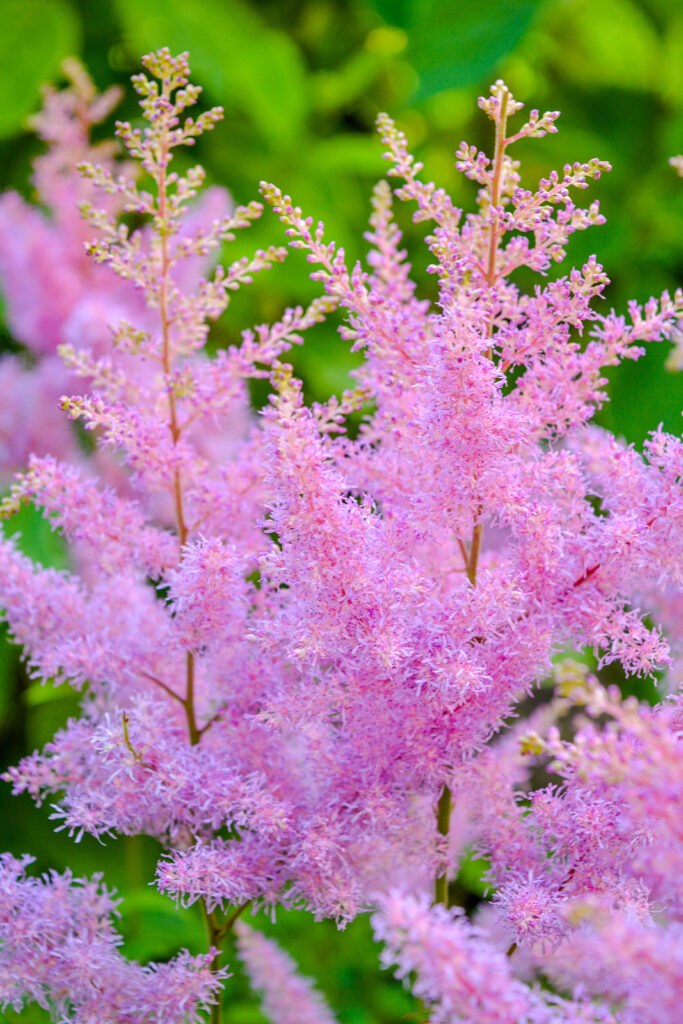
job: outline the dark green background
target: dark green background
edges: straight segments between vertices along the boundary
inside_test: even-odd
[[[353,260],[363,254],[370,190],[386,168],[372,128],[378,111],[387,110],[407,133],[429,177],[448,188],[458,205],[471,209],[476,189],[453,169],[453,153],[461,139],[490,147],[490,123],[476,108],[476,99],[499,76],[527,106],[562,110],[558,135],[518,145],[524,183],[531,185],[552,167],[596,156],[610,160],[614,169],[586,195],[600,200],[608,225],[573,237],[568,261],[579,264],[595,251],[613,281],[606,303],[622,311],[628,298],[642,300],[683,283],[683,187],[667,160],[683,149],[683,4],[677,0],[360,0],[275,0],[253,3],[210,0],[3,0],[0,39],[0,185],[30,194],[29,166],[39,147],[24,125],[38,105],[41,81],[59,81],[60,60],[75,53],[83,59],[99,87],[128,81],[144,51],[163,45],[188,50],[206,102],[225,106],[225,122],[197,147],[211,180],[228,186],[239,203],[255,198],[259,179],[274,181],[326,227]],[[29,800],[11,798],[5,785],[0,789],[1,849],[36,854],[39,868],[73,866],[77,873],[102,869],[124,896],[122,926],[127,954],[143,959],[168,957],[180,944],[201,950],[204,936],[194,913],[180,913],[148,885],[158,851],[152,841],[127,838],[102,847],[86,838],[79,846],[52,832],[47,809],[38,812]],[[366,918],[339,934],[332,924],[313,925],[305,915],[280,913],[275,931],[308,974],[314,974],[341,1020],[353,1024],[395,1021],[416,1010],[414,1002],[385,974],[379,976]],[[683,377],[665,372],[666,345],[658,345],[642,361],[611,372],[611,403],[601,414],[601,423],[637,444],[659,423],[679,433]],[[71,693],[31,686],[20,667],[17,650],[0,646],[0,737],[3,765],[42,744],[77,706]],[[277,317],[285,307],[315,295],[302,255],[296,254],[239,296],[214,333],[213,345],[236,340],[240,328]],[[345,386],[353,362],[331,324],[316,329],[295,362],[310,394],[318,399]],[[30,510],[20,522],[28,551],[55,565],[65,554]],[[233,1024],[261,1019],[240,976],[228,984],[226,1019]],[[428,258],[406,210],[398,213],[424,294],[434,287],[424,271]],[[270,214],[232,250],[235,257],[256,246],[282,242],[281,225]],[[462,878],[464,899],[479,892],[476,865]],[[34,1006],[19,1017],[26,1022],[46,1019]],[[136,116],[130,88],[121,112]]]

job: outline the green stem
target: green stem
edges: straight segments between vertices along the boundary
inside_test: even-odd
[[[483,531],[482,523],[478,523],[474,526],[466,568],[468,579],[472,586],[476,586],[477,569]],[[437,831],[444,839],[448,837],[452,802],[451,792],[448,786],[444,785],[438,804],[437,815]],[[434,902],[449,906],[447,874],[444,869],[444,873],[438,876],[435,881]]]
[[[473,530],[472,538],[467,566],[467,574],[469,582],[473,587],[476,583],[476,578],[479,554],[480,550],[483,531],[483,527],[481,523],[477,523]]]
[[[162,336],[162,362],[165,375],[169,414],[169,428],[174,445],[180,440],[181,435],[176,398],[171,382],[172,359],[171,330],[172,320],[169,313],[170,260],[166,221],[168,200],[167,189],[167,171],[169,148],[168,132],[165,131],[161,141],[160,167],[158,182],[158,215],[161,223],[160,232],[161,265],[158,297]],[[169,694],[182,703],[186,716],[190,745],[196,746],[201,738],[201,731],[197,724],[195,705],[195,657],[191,651],[186,654],[186,690],[184,698],[162,684]],[[175,469],[173,481],[173,495],[180,552],[180,558],[188,537],[188,528],[185,520],[183,486],[180,470]],[[218,949],[221,940],[228,929],[219,923],[214,913],[209,913],[206,902],[202,897],[200,904],[206,927],[209,946]],[[221,994],[211,1009],[211,1024],[220,1024],[222,1015]],[[211,969],[215,974],[220,968],[220,951],[212,958]],[[170,102],[171,87],[165,82],[163,86],[163,97]],[[136,756],[128,738],[126,720],[124,716],[124,733],[127,745]]]
[[[209,948],[218,948],[220,940],[220,934],[221,926],[219,925],[214,912],[209,912],[205,901],[202,897],[199,901],[206,928]],[[222,988],[218,995],[217,1000],[211,1007],[211,1024],[221,1024],[222,1016]],[[217,973],[220,968],[220,958],[221,954],[219,950],[214,956],[211,963],[211,969],[213,973]]]
[[[502,95],[500,115],[496,123],[495,147],[490,198],[491,207],[497,207],[500,201],[504,154],[506,143],[506,128],[509,93],[507,91]],[[466,572],[470,584],[475,587],[483,530],[482,522],[477,522],[474,527],[468,556],[466,562]],[[491,213],[486,279],[490,288],[494,286],[496,278],[496,256],[500,237]],[[451,791],[445,784],[438,803],[437,818],[437,831],[444,838],[448,837],[451,811]],[[449,906],[447,875],[445,871],[435,879],[435,889],[434,902]],[[493,334],[493,320],[487,326],[487,335],[490,340]],[[461,540],[461,550],[466,554],[465,547]],[[487,353],[492,357],[492,348]]]
[[[205,899],[200,898],[199,902],[206,929],[209,948],[215,948],[219,950],[214,956],[211,963],[211,969],[215,974],[220,968],[220,944],[227,934],[231,931],[239,917],[250,904],[251,900],[233,909],[223,922],[219,921],[215,911],[209,913]],[[221,1024],[222,1014],[221,992],[216,1003],[211,1006],[211,1024]]]
[[[241,915],[247,908],[250,904],[252,900],[248,900],[243,904],[232,911],[228,916],[219,929],[218,936],[219,942],[227,934],[231,931],[235,923]]]
[[[501,111],[500,116],[496,123],[494,158],[490,197],[491,207],[497,207],[500,201],[503,165],[503,159],[506,142],[506,135],[507,107],[509,96],[507,89],[503,95],[501,102]],[[494,285],[496,276],[495,267],[497,250],[500,237],[492,216],[490,229],[487,274],[487,281],[490,288]]]
[[[439,799],[437,811],[437,827],[438,833],[446,839],[448,835],[449,831],[451,807],[451,792],[448,786],[445,784],[443,790]],[[448,880],[446,870],[435,879],[434,902],[449,906],[448,891]]]

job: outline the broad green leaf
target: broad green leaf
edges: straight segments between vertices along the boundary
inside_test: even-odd
[[[47,1010],[40,1007],[34,1003],[29,1003],[20,1011],[14,1011],[10,1006],[3,1011],[3,1019],[6,1024],[50,1024],[52,1018]]]
[[[601,423],[616,434],[630,442],[640,445],[658,424],[662,424],[664,430],[677,435],[681,430],[681,408],[683,404],[683,374],[666,371],[664,365],[670,346],[665,342],[647,346],[647,355],[636,363],[624,362],[605,373],[610,382],[610,401],[599,418]],[[634,394],[639,398],[634,401]]]
[[[36,707],[54,701],[67,699],[71,700],[74,696],[74,689],[66,683],[56,685],[48,683],[34,683],[28,686],[23,693],[23,699],[27,706],[32,707]]]
[[[309,88],[313,105],[316,110],[323,112],[334,111],[352,106],[359,98],[368,93],[381,73],[385,64],[385,58],[366,49],[358,51],[339,67],[322,69],[309,76]],[[374,32],[391,32],[396,30],[385,28]]]
[[[31,505],[24,505],[4,526],[5,536],[17,536],[18,549],[45,568],[68,569],[69,562],[66,544],[61,535],[51,529],[49,521],[44,518],[40,510]]]
[[[224,1014],[226,1020],[226,1024],[267,1024],[267,1019],[260,1010],[256,1002],[256,997],[252,995],[251,999],[234,1000],[230,992]]]
[[[411,20],[408,26],[409,48],[406,55],[420,75],[417,96],[420,100],[446,88],[458,88],[483,82],[490,76],[501,59],[513,50],[526,32],[543,0],[480,0],[476,3],[465,3],[461,0],[416,0],[411,6]]]
[[[656,29],[641,5],[629,0],[576,0],[570,5],[557,5],[549,9],[546,31],[550,31],[555,41],[555,63],[560,68],[566,68],[572,80],[588,88],[603,87],[617,87],[630,90],[644,90],[653,88],[660,74],[660,63],[663,58]]]
[[[360,360],[357,355],[350,353],[339,345],[334,334],[324,348],[316,348],[308,352],[304,363],[298,368],[295,353],[293,360],[295,365],[316,398],[331,394],[340,394],[343,390],[353,387],[353,380],[350,375],[352,370],[357,369]]]
[[[44,748],[45,744],[51,741],[57,731],[64,728],[70,719],[79,715],[80,699],[78,694],[72,690],[70,695],[64,694],[58,699],[46,702],[36,706],[26,706],[25,729],[26,742],[28,750]],[[52,684],[47,684],[48,690]]]
[[[666,34],[662,40],[662,60],[655,78],[655,87],[667,104],[680,110],[683,105],[683,7],[678,20],[673,20]]]
[[[302,58],[296,44],[280,31],[266,27],[252,8],[235,0],[219,4],[211,0],[167,0],[162,7],[157,0],[116,0],[129,48],[141,52],[167,46],[174,52],[189,51],[191,65],[196,79],[210,90],[213,99],[236,105],[249,115],[260,134],[276,151],[286,151],[297,145],[303,130],[308,107]]]
[[[14,695],[17,675],[19,666],[19,649],[8,640],[8,626],[3,623],[0,627],[0,728],[4,728],[5,724],[12,716],[12,703]]]
[[[410,0],[370,0],[369,6],[375,10],[382,18],[390,24],[403,28],[409,24],[411,19],[411,4]]]
[[[476,895],[481,897],[485,894],[489,887],[488,883],[484,881],[484,876],[490,865],[486,859],[477,857],[470,854],[462,861],[458,874],[458,882],[468,891]]]
[[[176,908],[171,900],[157,891],[147,887],[126,892],[123,908],[124,912],[120,927],[124,935],[124,948],[126,956],[144,961],[151,959],[161,959],[175,954],[179,948],[188,948],[202,949],[206,941],[205,932],[197,911],[188,911]]]
[[[306,168],[315,172],[335,175],[340,173],[347,174],[367,175],[378,178],[386,174],[386,163],[382,158],[382,146],[375,135],[356,133],[352,134],[339,134],[331,138],[318,141],[311,148],[308,154]]]
[[[1,25],[0,32],[0,137],[9,137],[23,128],[26,117],[36,109],[39,103],[40,89],[43,84],[58,74],[60,64],[66,57],[74,55],[79,50],[80,38],[79,24],[72,6],[64,0],[3,0],[0,10]]]

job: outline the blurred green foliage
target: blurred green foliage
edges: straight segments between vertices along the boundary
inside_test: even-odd
[[[2,30],[0,34],[0,65],[5,70],[0,77],[0,138],[11,138],[24,128],[26,117],[34,112],[39,97],[41,84],[48,78],[58,76],[61,60],[80,49],[81,39],[79,14],[67,0],[2,0]]]
[[[3,0],[0,39],[0,186],[31,194],[29,167],[39,146],[27,130],[27,116],[38,107],[41,83],[59,79],[60,61],[76,52],[102,89],[116,81],[125,86],[143,51],[163,45],[189,50],[196,79],[205,87],[204,101],[225,106],[225,123],[197,147],[211,180],[228,186],[239,203],[255,198],[259,179],[273,180],[313,217],[321,219],[352,260],[362,257],[371,189],[384,167],[372,126],[379,110],[387,110],[407,133],[428,177],[449,189],[457,204],[471,209],[476,190],[453,169],[453,152],[463,137],[483,148],[491,145],[489,125],[475,101],[498,76],[529,106],[562,110],[559,135],[517,146],[524,181],[530,185],[553,167],[599,155],[615,168],[589,194],[600,199],[607,226],[573,237],[568,261],[580,264],[595,250],[613,281],[607,302],[622,311],[628,298],[642,300],[683,283],[683,187],[666,161],[683,148],[683,4],[674,0],[349,0]],[[121,839],[101,846],[87,837],[78,846],[63,833],[54,834],[49,810],[11,796],[0,786],[1,849],[36,854],[38,870],[71,865],[78,874],[101,869],[124,896],[122,927],[127,954],[143,959],[169,956],[180,945],[199,950],[205,942],[198,914],[181,912],[149,886],[159,849],[151,839]],[[330,922],[314,926],[301,912],[278,913],[277,927],[259,919],[315,978],[344,1024],[395,1021],[417,1010],[413,1001],[388,975],[379,975],[365,917],[340,934]],[[666,345],[658,345],[644,359],[610,372],[611,403],[600,414],[601,423],[638,445],[658,422],[678,433],[683,396],[683,376],[665,372]],[[26,678],[16,647],[0,642],[0,734],[2,766],[45,742],[78,706],[67,687],[41,688]],[[238,339],[241,328],[277,317],[284,308],[316,293],[300,253],[239,294],[213,336],[216,346]],[[354,360],[332,325],[323,325],[295,356],[297,370],[314,398],[346,386]],[[38,515],[27,510],[11,528],[22,532],[22,547],[43,563],[63,567],[67,554]],[[225,1005],[230,1024],[261,1020],[237,966]],[[428,258],[407,211],[398,212],[423,293],[433,295],[433,281],[424,273]],[[247,237],[234,243],[234,257],[283,238],[280,225],[268,213]],[[481,895],[481,863],[468,862],[456,884],[464,901]],[[7,1021],[41,1022],[46,1016],[31,1006],[21,1015],[7,1013]],[[136,117],[134,100],[128,88],[122,115]]]

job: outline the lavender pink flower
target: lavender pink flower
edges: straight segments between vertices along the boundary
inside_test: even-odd
[[[603,223],[596,201],[580,207],[574,197],[609,168],[600,159],[566,166],[528,189],[509,150],[518,140],[556,131],[557,112],[536,112],[515,132],[507,124],[520,107],[501,81],[480,104],[495,129],[493,156],[461,144],[457,165],[479,185],[476,211],[463,216],[443,190],[423,181],[403,135],[386,116],[379,123],[397,199],[415,204],[414,220],[431,224],[427,240],[439,296],[432,306],[412,281],[387,182],[373,192],[367,267],[347,265],[344,251],[273,184],[261,189],[321,286],[321,297],[243,332],[241,344],[210,357],[204,349],[211,322],[224,313],[234,291],[287,257],[280,244],[228,263],[225,247],[263,211],[259,203],[233,208],[224,193],[204,192],[201,167],[179,171],[173,157],[220,121],[220,109],[187,115],[198,98],[186,58],[160,49],[135,79],[145,125],[117,125],[128,159],[92,151],[73,96],[84,98],[88,125],[104,111],[83,78],[62,98],[51,92],[41,130],[53,147],[38,170],[45,197],[59,205],[50,221],[14,196],[0,206],[21,242],[0,254],[0,272],[11,287],[10,319],[21,341],[51,360],[57,347],[69,372],[61,405],[94,438],[95,458],[39,449],[2,503],[6,517],[31,500],[70,544],[71,568],[61,573],[32,563],[9,535],[0,542],[0,604],[35,678],[69,682],[83,693],[82,715],[5,775],[16,791],[57,798],[55,821],[74,836],[148,833],[163,843],[155,884],[182,907],[199,902],[214,952],[245,906],[299,905],[343,923],[373,907],[386,956],[443,1021],[547,1023],[605,1020],[609,999],[639,1011],[630,953],[620,980],[616,961],[588,999],[552,996],[517,979],[511,960],[460,915],[428,902],[448,903],[448,883],[468,842],[488,856],[501,928],[538,958],[571,942],[614,941],[622,921],[638,923],[630,949],[661,949],[680,912],[680,698],[651,711],[579,681],[523,728],[497,736],[561,650],[592,647],[601,664],[619,660],[629,673],[652,673],[671,661],[667,637],[645,617],[660,588],[681,588],[683,508],[680,440],[656,429],[641,454],[590,426],[606,397],[605,369],[674,334],[683,312],[683,293],[629,306],[628,318],[594,308],[608,281],[596,257],[552,280],[544,275],[563,258],[573,233]],[[11,926],[3,957],[33,979],[5,991],[8,1004],[31,998],[91,1020],[84,989],[106,971],[110,1019],[191,1019],[215,998],[222,977],[217,952],[144,969],[121,962],[98,884],[23,878],[10,864]],[[310,407],[286,357],[304,332],[339,307],[343,335],[364,358],[347,393]],[[273,1021],[331,1020],[329,1012],[270,941],[241,928],[240,948]],[[577,688],[589,721],[570,740],[548,730]],[[550,758],[563,786],[533,786],[523,760]],[[581,933],[574,916],[582,905],[598,905],[609,917]],[[34,909],[51,902],[52,938],[34,939]],[[249,381],[266,381],[270,398],[259,416],[249,406]],[[542,276],[529,293],[517,281],[520,267]],[[88,227],[62,210],[78,194]],[[25,269],[36,245],[46,257],[29,281]],[[462,837],[449,843],[453,800]],[[68,906],[79,924],[61,943]],[[143,188],[131,164],[138,162],[152,184]],[[91,260],[80,278],[83,237]],[[64,285],[49,277],[56,257]],[[84,178],[73,185],[74,158]]]

